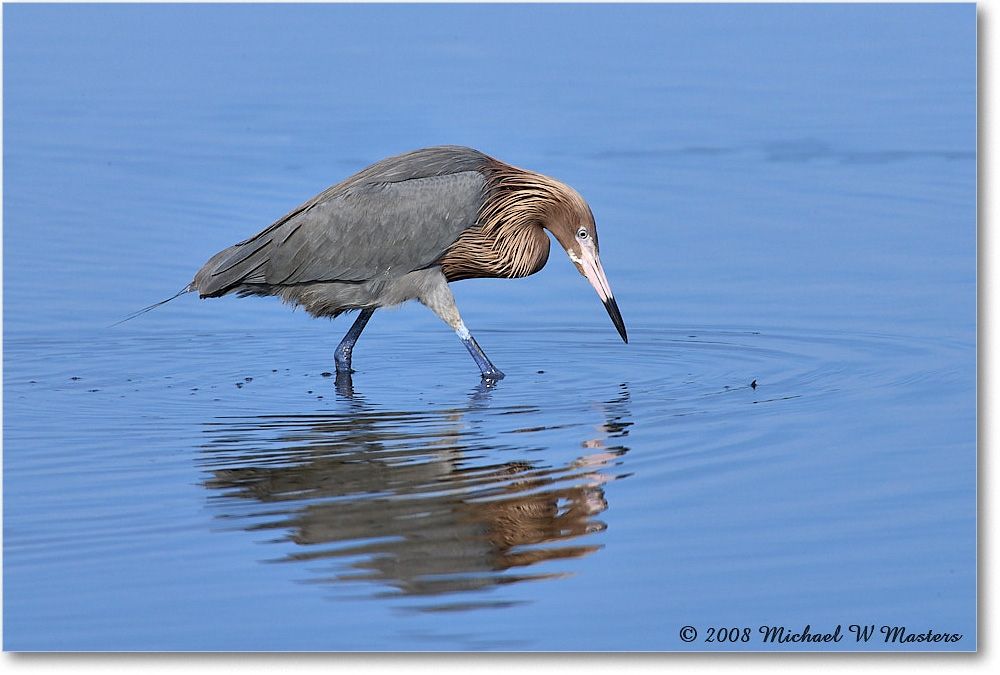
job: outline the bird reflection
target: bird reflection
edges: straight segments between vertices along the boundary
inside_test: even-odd
[[[309,581],[374,583],[374,596],[432,596],[489,589],[503,584],[567,576],[551,567],[532,573],[527,569],[541,562],[584,557],[602,548],[584,538],[607,527],[596,517],[607,509],[604,484],[621,476],[612,473],[628,449],[621,443],[629,428],[627,388],[623,384],[620,396],[596,407],[597,421],[567,460],[550,461],[566,451],[497,443],[497,437],[534,438],[545,428],[517,428],[519,420],[533,418],[542,411],[525,405],[503,409],[490,406],[488,389],[473,390],[465,406],[449,410],[387,411],[371,406],[358,396],[344,397],[342,414],[225,418],[209,423],[202,462],[210,476],[204,482],[225,519],[233,519],[245,530],[280,532],[274,541],[295,543],[279,561],[303,563],[315,576]],[[452,602],[421,607],[426,610],[463,609],[484,603]],[[484,418],[493,426],[502,420],[503,430],[484,431]]]

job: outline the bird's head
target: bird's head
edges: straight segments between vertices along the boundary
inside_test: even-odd
[[[627,343],[626,329],[599,258],[597,231],[593,215],[586,201],[570,186],[544,175],[517,168],[495,160],[491,160],[486,196],[480,218],[484,231],[490,236],[501,238],[505,229],[517,230],[541,227],[550,232],[562,246],[580,273],[588,279],[597,292],[623,340]]]
[[[584,199],[573,188],[549,178],[553,185],[553,197],[543,212],[540,224],[551,233],[566,251],[570,259],[580,272],[594,287],[624,342],[628,342],[625,326],[600,260],[596,225],[591,209]]]

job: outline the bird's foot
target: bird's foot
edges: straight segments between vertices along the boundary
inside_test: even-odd
[[[483,380],[490,382],[495,382],[504,378],[505,374],[499,370],[494,366],[491,365],[489,369],[484,369],[481,376]]]

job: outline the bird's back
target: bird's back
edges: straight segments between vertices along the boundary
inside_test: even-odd
[[[376,163],[351,176],[299,206],[256,235],[213,256],[196,275],[190,287],[204,297],[213,297],[236,291],[269,293],[284,286],[322,282],[359,282],[380,278],[393,278],[432,265],[476,220],[486,194],[486,179],[482,172],[494,160],[472,149],[458,146],[439,146],[405,153]]]

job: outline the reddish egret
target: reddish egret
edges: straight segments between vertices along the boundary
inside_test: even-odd
[[[204,299],[228,294],[278,296],[285,302],[301,306],[314,317],[335,316],[354,309],[361,312],[334,354],[338,373],[351,373],[351,350],[375,310],[417,298],[456,331],[488,381],[504,377],[488,359],[462,321],[448,283],[457,280],[488,277],[515,278],[531,275],[545,266],[549,251],[548,229],[568,254],[571,260],[595,288],[623,340],[627,342],[625,326],[600,262],[595,222],[589,206],[576,191],[556,179],[514,167],[472,149],[455,146],[440,146],[404,153],[373,164],[302,204],[253,237],[219,252],[204,265],[184,292],[195,291]]]

